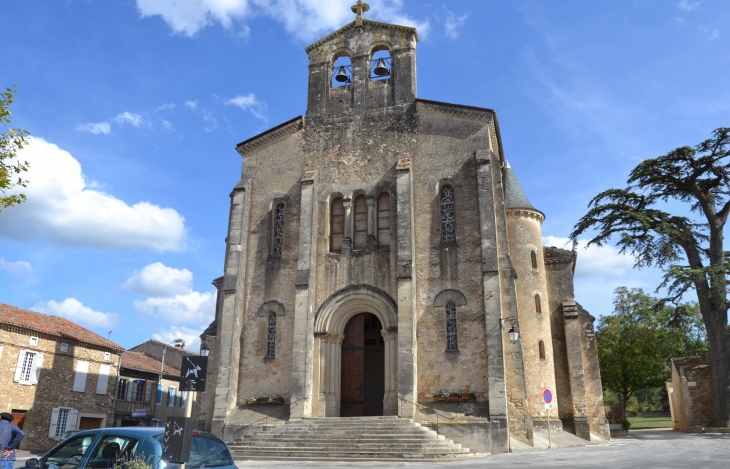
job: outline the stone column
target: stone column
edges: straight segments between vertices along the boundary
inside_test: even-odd
[[[397,403],[397,332],[393,331],[382,330],[381,333],[385,342],[384,359],[384,368],[385,380],[383,406],[383,415],[397,415],[398,411]]]
[[[339,416],[341,369],[341,346],[344,338],[343,334],[329,333],[325,339],[327,358],[326,357],[325,382],[326,396],[325,394],[326,409],[325,416],[330,417],[334,417]]]
[[[317,225],[316,172],[310,171],[303,176],[301,182],[300,213],[300,225],[298,259],[295,281],[296,291],[294,314],[291,392],[291,418],[309,417],[312,413],[314,328],[314,315],[312,302],[314,298],[314,282],[316,265],[316,229]]]
[[[369,195],[366,197],[367,209],[367,231],[366,252],[372,252],[376,248],[375,225],[377,214],[375,208],[375,203],[376,201],[374,196]]]
[[[397,165],[397,259],[398,295],[397,299],[398,315],[398,366],[397,385],[399,399],[403,399],[398,404],[400,417],[411,418],[415,415],[417,394],[417,359],[415,291],[415,278],[413,274],[413,250],[414,242],[412,186],[411,167],[410,158],[402,158]]]
[[[576,436],[590,441],[590,430],[586,392],[583,357],[582,350],[583,346],[581,338],[581,322],[579,317],[577,304],[572,300],[562,301],[566,344],[573,409],[574,420]]]
[[[352,235],[353,225],[352,202],[350,198],[343,198],[343,205],[345,210],[344,231],[342,243],[342,254],[346,255],[350,253],[352,249]]]
[[[229,413],[236,407],[238,395],[239,369],[241,350],[241,338],[246,299],[245,288],[247,249],[248,218],[250,201],[247,192],[250,188],[250,182],[244,166],[244,176],[234,188],[230,196],[231,200],[223,282],[221,289],[223,296],[221,304],[220,335],[218,354],[218,366],[211,431],[220,437],[224,437],[224,430]]]

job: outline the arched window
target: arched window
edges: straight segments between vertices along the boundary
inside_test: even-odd
[[[366,243],[368,226],[368,211],[366,199],[365,195],[360,195],[354,198],[354,249],[365,249]]]
[[[391,58],[390,53],[387,49],[381,49],[373,53],[370,64],[370,80],[378,80],[390,78],[392,71]]]
[[[440,190],[440,204],[441,226],[441,241],[451,241],[456,239],[455,232],[455,217],[454,194],[454,190],[452,186],[448,185],[443,185]]]
[[[276,314],[272,312],[269,316],[268,325],[267,344],[267,348],[266,357],[275,357],[276,341]]]
[[[387,192],[381,192],[377,197],[377,239],[378,247],[386,247],[390,246],[390,194]]]
[[[450,302],[446,304],[446,330],[447,346],[447,350],[458,350],[457,331],[456,306],[454,302]]]
[[[545,347],[543,340],[540,340],[538,344],[539,354],[539,358],[542,360],[546,360]]]
[[[352,77],[352,67],[351,58],[348,56],[341,56],[334,59],[331,81],[332,87],[339,87],[351,83]]]
[[[284,224],[284,215],[285,203],[280,203],[275,206],[273,213],[272,246],[272,253],[276,255],[281,255],[283,246]]]
[[[534,298],[535,300],[535,309],[536,313],[542,313],[541,304],[540,294],[535,294]]]
[[[342,244],[344,232],[345,216],[345,211],[342,197],[337,197],[331,202],[330,235],[330,252],[340,252],[342,249]]]
[[[538,267],[537,260],[537,256],[535,250],[531,251],[531,257],[532,267],[533,269],[537,269]]]

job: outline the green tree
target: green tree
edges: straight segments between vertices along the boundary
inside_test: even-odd
[[[30,133],[26,130],[9,127],[12,120],[12,114],[9,108],[17,94],[17,90],[15,86],[0,94],[0,122],[6,131],[0,133],[0,212],[5,208],[25,201],[26,197],[24,193],[6,194],[9,190],[15,187],[27,187],[27,180],[22,179],[22,173],[28,171],[28,162],[16,159],[16,153],[28,143],[26,138]]]
[[[680,147],[662,156],[644,161],[630,172],[627,188],[621,189],[610,189],[599,194],[589,203],[589,211],[574,227],[571,237],[574,241],[589,231],[595,234],[588,244],[602,245],[614,237],[623,252],[629,252],[635,258],[635,267],[656,266],[663,269],[665,273],[661,287],[667,287],[669,301],[677,302],[690,288],[695,290],[709,345],[709,358],[713,371],[714,425],[730,428],[730,331],[728,324],[727,272],[728,268],[723,247],[724,227],[730,212],[730,128],[718,128],[713,132],[712,137],[693,147]],[[678,214],[669,213],[669,208],[680,210]],[[684,203],[686,215],[680,209]]]
[[[681,304],[676,308],[666,305],[660,300],[644,293],[642,289],[630,289],[620,287],[615,290],[614,309],[612,314],[600,318],[596,330],[596,340],[601,376],[604,387],[620,394],[624,405],[640,390],[661,387],[670,376],[669,362],[674,357],[700,354],[705,350],[706,344],[698,307],[693,304]],[[673,319],[681,313],[681,320]]]

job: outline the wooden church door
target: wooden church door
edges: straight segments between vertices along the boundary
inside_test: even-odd
[[[345,327],[341,355],[341,394],[340,417],[363,416],[363,380],[364,358],[364,324],[365,314],[361,313],[350,319]]]

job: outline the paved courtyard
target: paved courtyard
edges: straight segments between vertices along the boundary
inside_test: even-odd
[[[415,462],[310,462],[235,461],[240,469],[250,468],[291,469],[292,465],[301,468],[349,468],[353,467],[376,468],[422,467],[470,469],[487,467],[502,468],[637,468],[645,469],[686,468],[696,469],[717,468],[727,469],[730,465],[730,434],[687,434],[665,430],[653,430],[649,431],[632,431],[629,437],[614,438],[609,444],[547,451],[534,451],[522,453],[503,454],[463,461],[454,461],[433,463]]]

